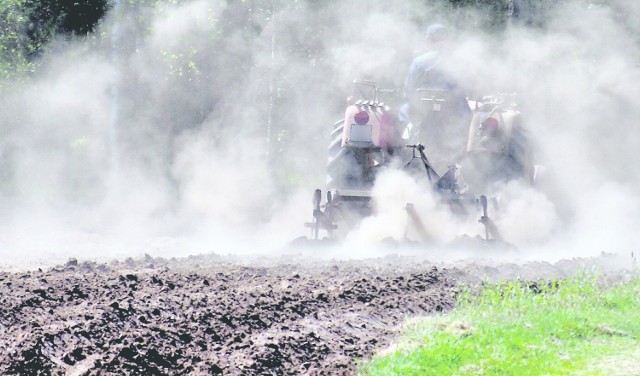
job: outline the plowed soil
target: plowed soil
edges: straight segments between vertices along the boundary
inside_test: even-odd
[[[538,278],[547,275],[561,276],[580,268],[607,265],[607,257],[553,264],[495,265],[476,263],[441,266],[413,258],[391,257],[357,261],[332,261],[284,260],[247,263],[233,259],[210,255],[178,260],[151,258],[101,264],[71,260],[65,265],[43,270],[14,273],[0,271],[0,375],[90,374],[137,375],[192,374],[222,375],[259,375],[308,374],[350,375],[355,373],[358,361],[389,345],[406,318],[453,309],[458,284],[474,284],[488,278]]]

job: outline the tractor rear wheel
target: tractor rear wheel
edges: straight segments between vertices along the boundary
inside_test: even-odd
[[[342,120],[336,122],[330,136],[330,142],[328,148],[327,177],[327,188],[332,189],[336,188],[338,184],[338,178],[341,174],[340,167],[342,159],[346,156],[342,147],[342,138],[344,126],[344,121]]]

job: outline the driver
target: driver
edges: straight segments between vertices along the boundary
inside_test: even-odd
[[[442,89],[450,89],[454,88],[454,84],[448,80],[441,70],[437,69],[448,47],[449,39],[449,33],[445,26],[438,24],[433,24],[426,29],[425,38],[427,50],[415,58],[411,64],[404,83],[404,92],[405,98],[409,98],[414,95],[417,89],[428,87]]]
[[[412,61],[404,82],[404,95],[406,103],[400,108],[399,121],[406,126],[403,138],[413,143],[421,143],[425,145],[427,154],[433,161],[441,159],[446,166],[440,166],[440,171],[462,154],[466,145],[466,134],[471,116],[471,112],[465,96],[461,92],[456,81],[446,71],[449,47],[451,39],[448,29],[441,24],[433,24],[426,29],[425,35],[427,50]]]

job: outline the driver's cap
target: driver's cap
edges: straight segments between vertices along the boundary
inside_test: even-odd
[[[443,40],[447,37],[448,33],[448,32],[447,28],[443,25],[438,23],[430,25],[427,29],[426,28],[425,35],[426,37],[435,42],[437,42]]]

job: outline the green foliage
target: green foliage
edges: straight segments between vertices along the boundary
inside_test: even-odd
[[[378,356],[362,367],[362,374],[371,375],[559,375],[591,369],[588,374],[606,373],[607,369],[598,369],[598,359],[607,356],[614,356],[627,347],[637,348],[640,343],[640,278],[603,291],[599,288],[595,277],[582,275],[565,281],[527,285],[517,281],[487,286],[475,297],[468,291],[461,293],[458,308],[450,314],[415,321],[409,325],[400,348],[386,355]]]
[[[1,0],[0,5],[0,92],[7,80],[21,79],[25,73],[36,69],[36,62],[38,57],[50,40],[56,35],[84,36],[91,32],[109,8],[108,0]]]
[[[28,42],[27,38],[24,32],[26,26],[27,20],[24,10],[22,0],[2,0],[0,3],[0,93],[2,89],[2,81],[18,77],[33,68],[33,64],[27,59],[24,47]]]
[[[23,7],[28,21],[26,32],[30,42],[28,49],[28,53],[37,55],[51,38],[57,34],[76,35],[81,36],[85,35],[94,30],[95,26],[104,15],[108,8],[108,0],[24,0]]]

